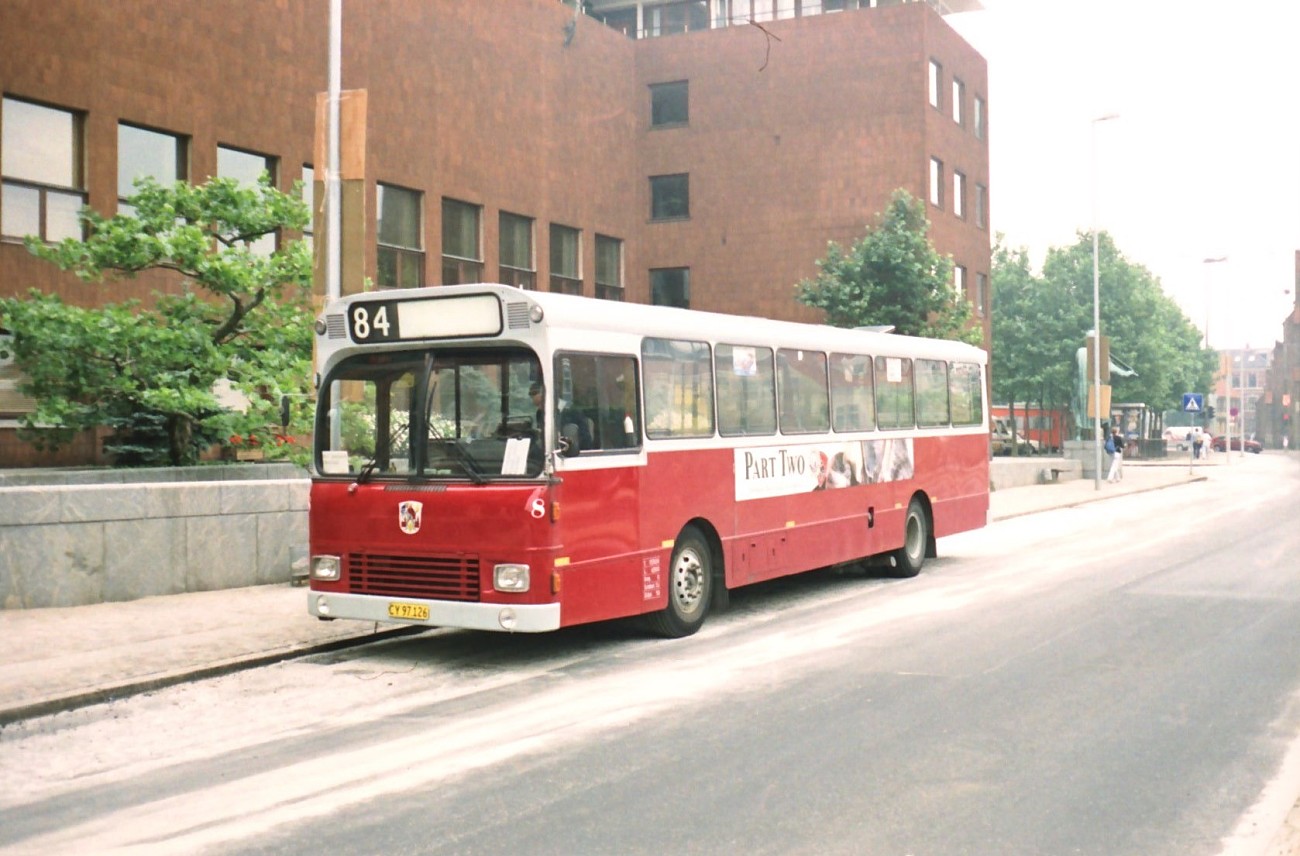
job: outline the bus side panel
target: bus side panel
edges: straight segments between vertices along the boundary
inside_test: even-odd
[[[641,467],[616,465],[603,469],[562,472],[555,494],[559,510],[557,525],[558,550],[556,571],[559,575],[562,625],[566,626],[643,613],[647,609],[643,570],[645,556],[658,553],[643,548],[637,509],[641,501]]]
[[[981,527],[987,524],[989,476],[987,434],[976,434],[926,438],[917,440],[917,471],[924,475],[923,482],[927,485],[934,518],[934,537],[941,537]]]
[[[647,560],[658,562],[660,584],[656,595],[647,599],[645,612],[666,607],[668,569],[675,540],[685,525],[693,519],[701,518],[714,528],[724,545],[728,545],[734,533],[734,494],[733,451],[727,447],[712,450],[656,451],[652,448],[643,475],[640,514],[642,544],[649,553]],[[647,585],[652,585],[655,570],[646,568]],[[727,583],[731,585],[734,571],[727,562]],[[732,551],[724,546],[724,556]]]

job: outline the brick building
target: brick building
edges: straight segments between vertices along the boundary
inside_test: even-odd
[[[988,339],[990,266],[987,77],[985,60],[943,20],[942,12],[976,3],[888,3],[883,0],[590,0],[583,15],[557,0],[344,0],[342,88],[365,92],[360,266],[346,272],[342,290],[486,280],[619,299],[800,320],[819,318],[794,300],[794,283],[813,275],[829,241],[854,242],[898,187],[928,201],[932,241],[957,267],[955,286],[969,296]],[[41,288],[84,306],[141,296],[177,285],[165,274],[88,287],[28,255],[17,239],[33,231],[55,239],[75,232],[75,211],[82,203],[111,214],[137,174],[199,182],[217,174],[250,178],[266,168],[283,191],[299,180],[318,188],[325,164],[315,164],[316,97],[328,87],[328,0],[134,0],[128,5],[87,0],[6,0],[0,7],[0,178],[0,296]],[[14,421],[26,405],[15,392],[11,367],[0,366],[0,467],[95,459],[92,445],[55,458],[38,456],[13,440]]]
[[[1276,342],[1272,354],[1272,369],[1269,374],[1268,386],[1259,409],[1261,439],[1267,448],[1282,448],[1285,437],[1287,449],[1295,449],[1297,437],[1296,424],[1300,417],[1300,250],[1295,255],[1295,269],[1294,284],[1291,291],[1295,301],[1290,314],[1283,320],[1281,340]]]

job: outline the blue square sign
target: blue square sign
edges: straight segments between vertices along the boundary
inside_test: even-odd
[[[1203,411],[1203,395],[1199,393],[1184,393],[1182,397],[1182,410],[1185,412],[1198,413]]]

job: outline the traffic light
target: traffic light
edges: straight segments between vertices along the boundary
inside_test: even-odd
[[[1213,419],[1215,416],[1215,409],[1213,405],[1210,405],[1205,408],[1204,412],[1207,419]]]

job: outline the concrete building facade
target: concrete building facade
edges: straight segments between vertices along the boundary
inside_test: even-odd
[[[943,20],[941,4],[781,1],[742,10],[731,1],[589,3],[585,14],[555,0],[344,0],[342,85],[365,93],[361,263],[341,290],[487,280],[598,297],[799,320],[821,319],[794,300],[794,284],[813,275],[831,240],[846,245],[860,237],[899,187],[928,202],[932,241],[957,266],[954,285],[972,302],[988,342],[990,268],[987,69],[984,59]],[[201,182],[214,175],[251,176],[264,167],[283,191],[304,180],[309,197],[324,176],[315,151],[317,96],[328,87],[328,0],[136,0],[128,6],[88,0],[8,0],[0,5],[0,179],[0,296],[36,287],[81,305],[97,305],[181,287],[165,272],[96,286],[82,283],[27,254],[20,236],[36,231],[52,240],[73,233],[78,205],[112,214],[137,174]],[[18,395],[12,366],[0,365],[0,467],[95,461],[94,439],[59,456],[40,455],[14,438],[15,421],[29,405]],[[617,29],[604,18],[618,12],[660,21],[658,31]]]

